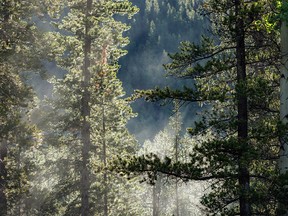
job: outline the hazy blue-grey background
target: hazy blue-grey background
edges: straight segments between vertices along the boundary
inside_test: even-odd
[[[145,0],[147,1],[132,0],[132,2],[140,8],[140,12],[131,20],[126,20],[131,26],[130,30],[127,34],[130,39],[130,44],[127,48],[129,53],[120,60],[121,69],[118,76],[123,83],[124,88],[128,96],[136,89],[148,89],[157,86],[163,87],[168,85],[177,88],[181,88],[184,84],[188,85],[193,81],[189,80],[176,80],[170,77],[165,77],[165,72],[162,65],[170,61],[167,54],[176,52],[180,42],[184,40],[198,41],[202,30],[203,22],[195,12],[198,5],[192,0],[188,1],[184,0]],[[166,125],[173,109],[172,105],[164,106],[160,106],[159,103],[147,103],[143,99],[137,101],[132,104],[134,112],[138,113],[138,117],[130,121],[128,126],[130,131],[134,134],[140,143],[147,139],[151,139],[160,130]],[[184,120],[184,127],[190,126],[198,106],[191,104],[182,108],[182,113]]]

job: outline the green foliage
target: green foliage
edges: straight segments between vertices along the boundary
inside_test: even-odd
[[[123,48],[129,42],[128,38],[123,36],[124,32],[128,30],[129,26],[115,18],[118,15],[130,18],[139,10],[128,1],[92,1],[92,8],[87,8],[86,1],[82,1],[67,1],[66,13],[56,12],[61,14],[59,21],[55,23],[57,31],[47,33],[46,37],[50,47],[49,57],[55,60],[58,66],[67,72],[63,78],[52,77],[49,82],[54,85],[52,98],[46,100],[45,108],[47,121],[44,127],[46,134],[42,150],[44,154],[51,151],[57,152],[51,160],[46,161],[46,165],[51,172],[53,180],[49,193],[40,209],[41,214],[48,215],[77,215],[82,214],[83,170],[88,172],[86,181],[87,193],[89,197],[89,215],[105,215],[105,207],[110,215],[137,215],[139,211],[139,201],[130,193],[135,194],[133,184],[122,177],[107,170],[107,164],[117,155],[134,154],[137,144],[126,128],[127,121],[134,116],[128,102],[122,98],[124,94],[121,81],[116,77],[119,68],[118,59],[127,53]],[[89,145],[84,137],[84,132],[88,132]],[[83,154],[86,148],[88,154]],[[47,144],[50,148],[46,149]]]
[[[252,214],[276,215],[277,201],[275,194],[275,185],[279,184],[277,180],[277,159],[279,148],[279,136],[282,130],[279,126],[279,100],[277,100],[279,93],[279,75],[278,70],[280,55],[278,48],[279,44],[278,37],[277,22],[273,22],[271,8],[275,8],[274,2],[264,1],[240,2],[238,6],[232,1],[217,1],[211,0],[203,4],[203,14],[210,19],[212,27],[212,34],[210,38],[206,36],[202,38],[201,43],[183,42],[176,54],[169,55],[172,61],[165,66],[168,75],[177,78],[193,79],[191,85],[175,90],[171,88],[156,88],[152,90],[137,90],[132,98],[144,97],[149,101],[159,101],[170,102],[174,100],[180,100],[184,103],[198,102],[200,105],[204,105],[199,119],[189,131],[198,143],[190,152],[190,161],[185,163],[174,162],[169,158],[162,159],[153,154],[139,157],[133,157],[127,160],[119,159],[120,170],[127,174],[146,172],[148,181],[154,181],[158,172],[188,180],[212,180],[211,192],[203,197],[203,203],[208,209],[211,215],[232,215],[239,214],[239,197],[245,198],[251,206]],[[238,107],[243,97],[248,99],[248,122],[247,137],[239,138],[239,127],[244,124],[243,119],[239,119],[239,111],[247,107]],[[244,37],[242,47],[245,53],[241,53],[244,58],[239,67],[239,28],[239,20],[243,21]],[[243,192],[240,180],[244,166],[248,171],[249,189]],[[239,71],[241,66],[246,69],[245,77],[239,78]]]
[[[30,152],[34,149],[37,143],[37,131],[30,121],[31,110],[33,106],[32,102],[34,98],[32,90],[27,84],[25,79],[24,72],[29,71],[29,73],[41,70],[41,50],[39,46],[39,32],[35,26],[32,17],[36,12],[37,1],[31,0],[27,1],[9,0],[10,1],[3,0],[0,5],[0,10],[1,14],[0,19],[0,98],[0,123],[1,127],[0,132],[0,144],[1,150],[0,154],[1,168],[0,176],[1,182],[1,199],[0,203],[1,207],[0,215],[9,215],[30,214],[32,208],[28,201],[31,195],[30,193],[31,179],[34,171],[34,162],[31,158]]]

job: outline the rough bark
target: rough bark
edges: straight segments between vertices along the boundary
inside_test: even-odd
[[[82,89],[83,87],[83,94],[81,104],[81,113],[83,121],[81,130],[82,148],[82,162],[80,183],[81,203],[81,216],[90,216],[89,207],[89,190],[90,186],[89,171],[88,167],[89,163],[89,154],[91,143],[90,135],[91,131],[91,128],[89,120],[90,114],[90,106],[89,104],[90,100],[90,96],[89,87],[91,78],[91,74],[89,70],[90,64],[91,43],[91,39],[89,35],[90,25],[88,18],[90,16],[90,12],[92,7],[92,0],[87,0],[86,5],[86,18],[85,31],[84,54],[84,61],[82,74],[83,76]]]
[[[286,22],[282,22],[281,29],[281,48],[282,62],[281,60],[282,66],[281,70],[280,87],[280,117],[283,124],[287,124],[288,122],[288,28]],[[286,140],[285,139],[281,139],[281,148],[279,164],[280,172],[285,174],[288,170],[288,144]]]
[[[281,121],[285,126],[288,122],[288,69],[288,30],[287,23],[286,21],[282,21],[281,28],[281,57],[282,55],[281,64],[282,64],[281,68],[280,89],[280,119]],[[280,150],[279,161],[279,166],[280,174],[285,174],[288,170],[288,144],[287,140],[288,134],[286,134],[282,137],[280,137],[281,146]],[[283,215],[287,216],[288,214],[288,208],[286,205],[286,214]]]
[[[243,6],[243,0],[235,0],[235,6],[236,24],[235,29],[236,43],[237,79],[237,85],[238,87],[236,91],[237,95],[237,101],[238,123],[238,140],[242,150],[239,154],[238,164],[239,166],[239,177],[238,179],[241,190],[240,195],[240,216],[246,216],[251,215],[251,208],[250,203],[248,198],[248,194],[250,189],[250,180],[248,166],[247,161],[245,161],[245,154],[248,148],[247,146],[248,130],[248,117],[247,96],[245,92],[246,78],[245,43],[245,39],[244,24],[243,19],[241,15],[241,10]]]
[[[5,193],[7,177],[7,171],[5,163],[5,160],[7,156],[8,151],[7,148],[7,142],[4,137],[2,141],[0,139],[0,215],[4,215],[3,216],[7,215],[7,198]],[[9,2],[5,0],[2,4],[4,7],[2,13],[4,28],[8,28],[9,18],[10,20],[11,13],[9,10],[10,4]],[[5,41],[4,44],[9,44],[8,38],[5,38],[6,36],[4,38]]]
[[[4,139],[4,141],[0,142],[0,215],[4,215],[3,216],[7,215],[7,200],[5,192],[6,187],[7,171],[5,165],[5,159],[7,156],[7,143]]]

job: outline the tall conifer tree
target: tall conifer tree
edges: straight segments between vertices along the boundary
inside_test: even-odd
[[[51,45],[53,50],[50,54],[56,61],[58,66],[67,71],[63,79],[52,79],[54,91],[50,114],[55,115],[50,120],[52,137],[47,136],[47,142],[55,141],[55,148],[65,151],[59,154],[56,163],[60,165],[65,160],[56,178],[55,191],[43,206],[42,212],[48,212],[54,205],[54,210],[61,214],[102,215],[136,215],[136,210],[137,200],[128,204],[123,200],[128,199],[127,192],[119,190],[118,184],[124,188],[129,187],[129,183],[115,174],[108,172],[107,165],[114,155],[131,153],[135,151],[136,143],[129,133],[125,126],[127,122],[133,115],[128,103],[122,97],[124,93],[120,82],[116,76],[119,67],[117,60],[126,53],[122,48],[129,42],[122,34],[130,28],[115,18],[121,15],[131,17],[138,10],[127,1],[82,0],[84,1],[66,1],[64,14],[57,24],[60,32],[52,32],[46,36],[52,41]],[[66,196],[65,201],[59,200],[60,196]],[[58,208],[59,204],[63,209]]]
[[[180,78],[191,78],[195,80],[194,86],[186,86],[182,89],[174,90],[169,88],[144,91],[137,91],[135,97],[142,96],[151,101],[165,100],[169,101],[176,99],[185,102],[200,102],[204,106],[201,118],[190,131],[191,135],[207,137],[191,151],[191,159],[189,163],[173,163],[169,160],[162,161],[154,157],[143,157],[121,163],[128,169],[136,171],[146,170],[152,177],[154,169],[158,171],[185,179],[198,180],[214,180],[211,192],[203,197],[202,203],[207,206],[212,215],[220,213],[227,215],[275,214],[277,202],[274,195],[270,194],[275,183],[277,150],[279,146],[272,143],[278,143],[277,138],[280,132],[277,128],[278,122],[278,108],[276,99],[278,94],[277,81],[279,75],[277,70],[279,55],[277,44],[277,30],[266,23],[271,17],[270,9],[275,6],[269,1],[246,1],[242,0],[228,1],[217,1],[211,0],[203,3],[203,12],[211,21],[212,37],[204,36],[200,44],[187,42],[182,42],[178,53],[170,55],[172,62],[165,67],[170,75]]]
[[[31,102],[33,99],[33,94],[31,89],[25,82],[24,72],[39,71],[41,68],[41,54],[40,49],[36,46],[39,42],[39,33],[32,19],[33,14],[36,15],[36,9],[37,1],[31,0],[27,1],[9,0],[3,0],[0,4],[0,101],[0,194],[0,215],[15,215],[26,211],[29,207],[23,203],[23,199],[28,193],[28,173],[33,171],[27,167],[31,166],[30,162],[25,161],[25,155],[35,143],[33,140],[35,129],[31,123],[29,113]]]

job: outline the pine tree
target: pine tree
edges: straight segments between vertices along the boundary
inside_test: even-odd
[[[39,42],[39,34],[32,19],[32,14],[36,15],[35,7],[38,2],[32,1],[3,0],[0,4],[1,17],[0,26],[0,97],[1,104],[0,107],[0,122],[1,126],[0,133],[0,179],[0,215],[12,215],[21,214],[29,208],[25,200],[28,196],[29,192],[29,181],[28,177],[32,171],[32,163],[30,163],[26,156],[36,142],[34,141],[36,130],[29,120],[31,105],[33,98],[33,94],[31,89],[25,82],[24,72],[40,71],[41,67],[41,49],[37,46]]]
[[[194,146],[189,163],[173,163],[170,159],[161,160],[154,156],[145,156],[121,162],[125,169],[136,172],[146,171],[152,178],[155,170],[187,180],[213,180],[210,193],[204,196],[202,202],[208,209],[213,216],[219,213],[226,215],[276,214],[276,196],[272,192],[277,179],[276,160],[279,147],[277,139],[280,133],[278,122],[278,104],[276,99],[278,94],[277,81],[279,75],[277,69],[279,57],[277,46],[277,29],[273,27],[267,28],[267,20],[271,19],[271,9],[274,5],[266,1],[249,2],[243,1],[217,1],[211,0],[203,4],[203,13],[211,19],[211,38],[204,36],[201,43],[182,42],[178,53],[170,55],[172,62],[165,67],[169,74],[178,78],[190,78],[195,80],[195,84],[178,90],[173,90],[169,88],[144,91],[137,91],[136,96],[145,96],[147,100],[154,101],[163,100],[170,101],[176,99],[185,102],[197,102],[204,105],[201,118],[190,131],[191,135],[198,136],[199,145]],[[201,140],[201,136],[207,138]]]
[[[121,84],[116,75],[119,68],[118,59],[126,53],[122,48],[129,40],[121,35],[130,28],[114,18],[119,15],[126,15],[130,17],[138,10],[128,1],[100,1],[84,0],[79,2],[71,1],[66,2],[68,12],[56,23],[60,32],[52,32],[47,35],[47,40],[52,42],[51,45],[53,52],[49,54],[56,60],[58,66],[67,71],[63,79],[50,79],[54,86],[53,100],[48,111],[48,118],[51,117],[47,131],[48,135],[45,142],[59,150],[59,154],[55,158],[58,169],[55,176],[56,182],[55,188],[42,206],[42,214],[80,215],[137,215],[137,200],[129,202],[124,201],[130,199],[127,193],[133,189],[130,183],[114,173],[108,172],[107,165],[114,155],[122,155],[135,153],[136,142],[125,127],[126,123],[133,115],[128,103],[121,98],[124,94]]]

